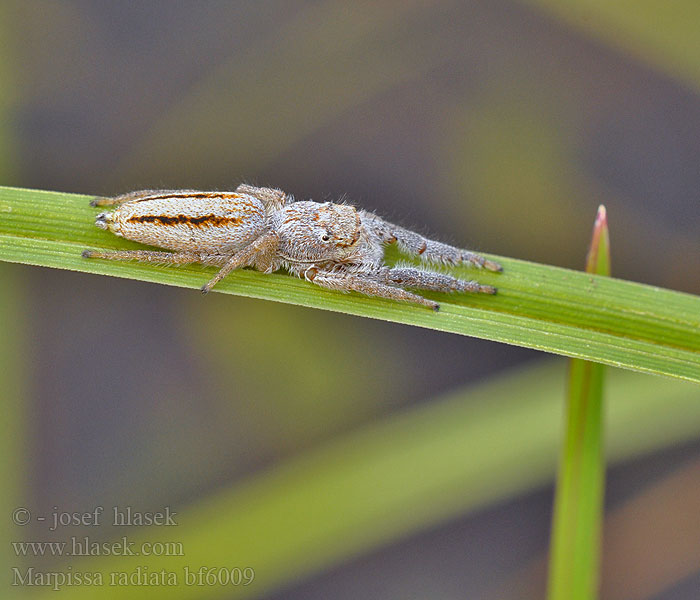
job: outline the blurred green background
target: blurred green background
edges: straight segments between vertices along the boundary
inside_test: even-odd
[[[341,197],[433,237],[474,249],[577,269],[582,268],[597,206],[608,206],[614,276],[700,294],[700,6],[696,2],[508,1],[124,2],[5,0],[0,7],[0,167],[1,184],[102,195],[149,188],[233,189],[241,182],[279,187],[301,199],[330,200]],[[101,588],[65,586],[60,596],[253,597],[271,599],[344,598],[537,598],[543,594],[542,562],[547,546],[564,362],[526,350],[414,328],[237,297],[208,296],[138,282],[1,264],[0,315],[4,418],[2,464],[4,533],[16,540],[118,539],[122,532],[109,527],[64,528],[54,533],[35,520],[22,528],[9,521],[13,507],[26,506],[36,515],[129,505],[144,511],[170,506],[182,516],[174,538],[185,543],[185,558],[139,559],[133,565],[200,566],[254,567],[257,579],[251,587]],[[620,373],[611,379],[621,411],[610,452],[623,461],[609,471],[603,598],[697,599],[700,588],[700,441],[699,388]],[[20,558],[11,545],[6,564],[63,572],[80,561],[49,556]],[[346,477],[347,463],[356,459],[383,477]],[[509,430],[489,429],[518,414]],[[383,488],[388,473],[405,475]],[[112,556],[105,569],[122,569]],[[538,438],[550,445],[531,451]],[[27,586],[9,586],[21,597]]]

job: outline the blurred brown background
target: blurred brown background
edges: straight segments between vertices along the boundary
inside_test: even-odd
[[[700,79],[632,15],[627,29],[596,2],[572,3],[586,10],[550,11],[548,2],[485,1],[145,2],[7,0],[2,9],[2,134],[7,140],[0,167],[4,184],[107,196],[145,187],[233,189],[242,181],[281,188],[301,199],[328,200],[341,197],[436,238],[470,248],[572,268],[582,267],[597,205],[607,205],[611,231],[613,268],[615,276],[700,294],[700,167]],[[237,297],[210,295],[123,280],[11,265],[1,273],[22,290],[26,321],[26,398],[31,400],[31,494],[39,507],[106,504],[114,497],[182,506],[297,452],[370,421],[542,356],[534,352],[457,336]],[[476,598],[547,550],[551,495],[550,487],[424,532],[295,583],[267,597],[288,599],[383,597]],[[691,443],[613,469],[608,484],[608,502],[613,506],[700,453],[700,443]],[[699,597],[700,564],[652,595],[633,596],[673,600]],[[700,18],[694,3],[686,2],[690,14],[673,23]],[[700,19],[694,46],[678,50],[700,54]],[[642,15],[654,12],[653,3],[640,3]],[[669,27],[658,2],[659,28]],[[673,33],[661,38],[673,48]]]

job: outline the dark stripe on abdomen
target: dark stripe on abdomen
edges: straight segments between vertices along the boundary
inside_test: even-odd
[[[221,226],[235,226],[239,225],[243,222],[243,218],[239,217],[226,217],[215,215],[204,215],[197,217],[181,214],[172,216],[158,215],[143,215],[133,216],[128,218],[128,223],[153,223],[161,225],[179,225],[184,224],[196,227],[207,225],[216,227]]]

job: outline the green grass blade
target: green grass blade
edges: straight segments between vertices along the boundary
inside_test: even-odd
[[[603,434],[602,415],[605,366],[580,359],[571,359],[568,386],[566,426],[556,490],[551,541],[548,596],[550,600],[591,600],[597,597],[599,578],[604,479]],[[600,206],[593,231],[593,237],[586,263],[586,272],[606,276],[610,275],[609,235],[605,208]]]
[[[184,556],[69,558],[73,571],[130,572],[145,564],[151,573],[164,569],[178,574],[181,584],[177,591],[168,586],[104,587],[78,586],[63,589],[69,598],[161,598],[263,597],[266,593],[376,547],[550,482],[554,472],[562,424],[561,390],[566,377],[563,361],[550,361],[523,369],[511,370],[483,384],[453,393],[330,441],[219,492],[191,506],[179,509],[177,528],[159,527],[127,532],[133,542],[180,541],[184,546]],[[609,406],[607,444],[613,462],[697,437],[700,432],[700,390],[695,385],[663,378],[652,378],[621,370],[612,370],[608,382]],[[183,567],[214,566],[252,566],[256,572],[255,584],[249,587],[217,586],[182,586]],[[45,589],[36,597],[55,597],[52,589]]]
[[[266,275],[248,270],[233,273],[214,289],[221,292],[291,303],[478,337],[636,370],[700,382],[700,297],[624,281],[501,257],[492,257],[505,267],[503,275],[477,271],[479,282],[498,286],[497,297],[465,294],[425,294],[440,301],[443,309],[437,314],[424,308],[353,294],[344,294],[323,289],[285,274]],[[88,196],[12,188],[0,188],[0,260],[136,279],[197,289],[211,276],[212,270],[196,266],[173,267],[83,259],[80,254],[84,248],[139,248],[136,244],[118,238],[93,226],[96,210],[88,207]],[[454,272],[468,279],[476,275],[473,269],[455,268]]]

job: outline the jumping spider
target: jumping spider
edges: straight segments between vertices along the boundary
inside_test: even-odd
[[[405,289],[405,287],[446,292],[474,292],[495,294],[497,288],[455,278],[444,273],[407,266],[388,267],[383,262],[385,244],[397,243],[401,250],[429,262],[455,265],[464,263],[494,271],[502,271],[501,266],[474,253],[428,239],[414,232],[389,223],[371,213],[346,204],[299,201],[277,189],[260,188],[242,184],[233,192],[205,192],[190,190],[161,191],[155,190],[138,191],[111,198],[95,198],[91,206],[116,206],[115,210],[98,214],[95,225],[128,239],[171,250],[167,252],[147,250],[119,251],[84,250],[84,258],[143,261],[176,264],[199,263],[218,266],[221,270],[201,290],[206,293],[232,270],[248,266],[269,274],[283,267],[291,273],[323,287],[416,303],[438,310],[440,304]]]

